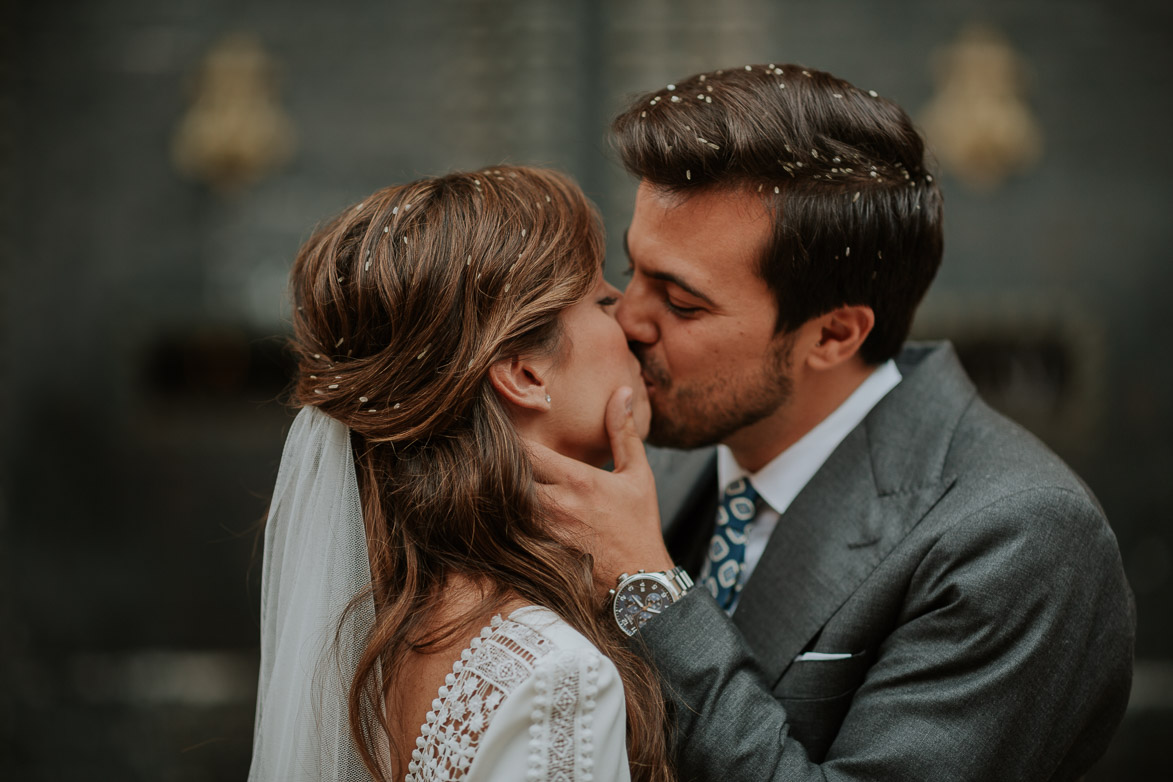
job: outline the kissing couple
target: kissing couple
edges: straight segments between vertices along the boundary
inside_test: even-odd
[[[983,404],[949,344],[905,344],[913,316],[943,257],[942,199],[921,137],[898,105],[822,71],[769,63],[699,74],[637,98],[611,125],[616,149],[639,185],[625,240],[630,280],[622,292],[605,282],[602,221],[576,185],[559,172],[508,165],[383,188],[320,227],[299,251],[292,272],[295,421],[288,435],[265,532],[261,663],[251,780],[1078,780],[1104,751],[1128,703],[1135,615],[1114,535],[1089,488],[1039,441]]]

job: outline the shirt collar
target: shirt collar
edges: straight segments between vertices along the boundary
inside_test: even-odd
[[[788,506],[846,437],[884,396],[901,381],[902,377],[894,362],[889,360],[875,369],[842,404],[800,439],[777,456],[756,473],[750,474],[739,465],[727,446],[718,445],[718,485],[723,488],[738,478],[748,477],[764,501],[779,514],[784,513]]]

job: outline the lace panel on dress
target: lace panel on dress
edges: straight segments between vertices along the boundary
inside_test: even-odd
[[[428,782],[460,779],[470,768],[480,742],[501,702],[520,684],[534,674],[537,661],[556,648],[549,639],[529,626],[497,616],[461,654],[427,715],[409,765],[406,782]],[[584,782],[591,780],[591,746],[590,713],[593,709],[598,666],[596,658],[589,667],[583,693],[582,752],[576,753],[575,726],[580,695],[579,670],[574,661],[558,661],[550,682],[544,674],[534,681],[538,691],[531,730],[529,779],[575,780],[575,771],[587,772],[576,777]]]

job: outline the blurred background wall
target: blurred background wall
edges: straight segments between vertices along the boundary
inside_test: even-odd
[[[1111,751],[1091,779],[1156,779],[1173,725],[1173,530],[1170,513],[1173,444],[1171,149],[1173,6],[1153,0],[726,0],[474,1],[126,0],[0,2],[0,514],[0,777],[15,779],[219,780],[244,778],[249,758],[257,655],[259,553],[253,546],[290,416],[277,401],[291,369],[282,349],[285,273],[314,223],[389,182],[504,161],[548,164],[570,171],[603,209],[611,236],[613,280],[624,267],[617,246],[635,190],[605,148],[605,125],[627,96],[697,71],[747,63],[798,62],[825,69],[896,100],[922,120],[940,159],[947,206],[947,260],[916,324],[918,336],[952,338],[988,398],[1049,442],[1094,487],[1116,529],[1140,613],[1137,674],[1131,709]]]

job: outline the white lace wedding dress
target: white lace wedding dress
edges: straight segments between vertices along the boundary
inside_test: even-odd
[[[625,782],[630,779],[625,743],[625,711],[623,687],[616,668],[589,641],[546,608],[528,606],[515,611],[506,618],[496,617],[464,651],[435,699],[417,740],[406,782],[505,780],[576,782]]]

